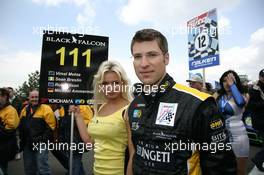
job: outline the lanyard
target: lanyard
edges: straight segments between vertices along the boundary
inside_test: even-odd
[[[232,97],[233,96],[230,96],[226,98],[225,99],[225,95],[224,94],[221,98],[221,112],[224,113],[225,109],[225,107],[228,102]]]

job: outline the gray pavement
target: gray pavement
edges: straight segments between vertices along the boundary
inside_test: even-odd
[[[9,166],[8,171],[9,169],[9,175],[24,175],[23,163],[23,159],[22,158],[19,160],[14,160],[9,162]],[[251,163],[251,159],[256,153],[256,152],[260,150],[260,147],[254,146],[251,145],[250,150],[250,156],[248,160],[247,170],[248,174],[253,175],[264,175],[264,173],[259,172],[254,166],[252,162]],[[60,164],[54,156],[50,153],[49,156],[49,160],[53,175],[65,175],[66,171]],[[93,159],[93,151],[91,151],[89,152],[84,154],[83,157],[83,164],[87,175],[92,175]]]
[[[7,175],[26,175],[24,174],[23,163],[23,159],[22,156],[20,160],[14,160],[9,162],[8,172],[9,174]],[[54,175],[65,175],[67,171],[63,168],[63,167],[52,154],[50,151],[49,156],[49,163],[51,167],[52,173]],[[84,153],[83,158],[83,164],[86,174],[87,175],[92,175],[93,163],[93,151],[89,151],[89,152]]]

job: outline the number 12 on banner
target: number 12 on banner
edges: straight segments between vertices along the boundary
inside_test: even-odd
[[[78,48],[74,48],[73,50],[69,52],[69,55],[73,55],[73,66],[77,67],[78,65]],[[65,58],[65,47],[61,47],[60,49],[56,50],[56,54],[60,54],[60,65],[63,66],[64,66]],[[91,49],[87,49],[86,51],[82,53],[82,56],[86,56],[86,67],[90,67],[91,57]]]

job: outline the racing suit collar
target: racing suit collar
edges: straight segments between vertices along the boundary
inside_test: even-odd
[[[157,99],[164,94],[165,94],[166,91],[170,89],[174,86],[175,82],[171,76],[167,73],[166,74],[158,86],[158,90],[154,91],[150,92],[152,93],[147,94],[144,92],[142,92],[142,94],[145,99],[147,103],[151,101],[154,102],[156,98]]]

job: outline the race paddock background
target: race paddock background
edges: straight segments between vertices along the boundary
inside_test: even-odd
[[[13,160],[9,162],[8,169],[8,175],[25,175],[24,173],[23,164],[23,160],[22,155],[20,160]],[[49,162],[51,169],[53,175],[65,175],[67,171],[63,167],[53,155],[50,151],[49,154]],[[92,175],[93,163],[93,155],[94,155],[93,151],[89,151],[88,153],[86,152],[84,153],[83,158],[83,164],[85,171],[86,175]]]

